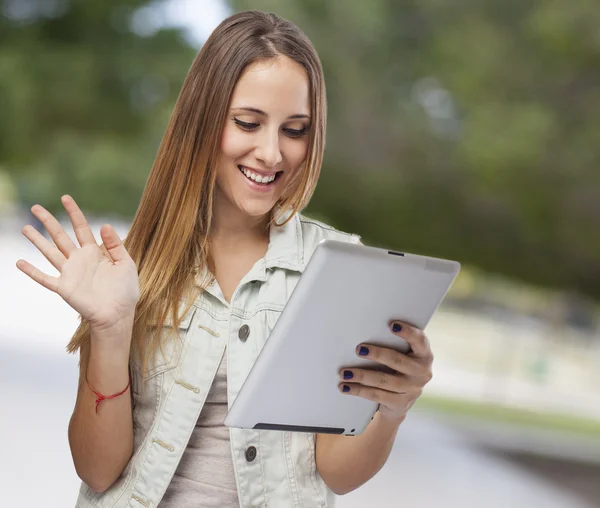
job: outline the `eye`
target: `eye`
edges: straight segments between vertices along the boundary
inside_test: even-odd
[[[260,124],[254,123],[250,123],[242,121],[237,118],[234,118],[234,122],[242,129],[248,131],[250,131],[256,128]]]
[[[291,138],[298,138],[303,136],[307,134],[309,128],[305,127],[300,129],[283,128],[284,133]],[[233,119],[236,124],[243,130],[248,131],[252,131],[256,129],[260,124],[256,123],[246,122],[234,117]]]
[[[299,129],[301,130],[285,128],[284,131],[288,136],[294,138],[298,138],[307,134],[308,130],[307,128]]]

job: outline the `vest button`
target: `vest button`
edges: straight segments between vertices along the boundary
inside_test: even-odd
[[[256,458],[257,452],[256,448],[253,446],[251,446],[246,449],[245,453],[246,461],[251,462]]]
[[[250,329],[248,325],[244,324],[245,325],[241,326],[238,332],[238,336],[241,341],[244,342],[246,341],[250,333]]]

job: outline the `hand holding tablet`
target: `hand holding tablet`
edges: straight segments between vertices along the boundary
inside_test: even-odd
[[[393,423],[401,423],[409,410],[421,394],[424,386],[431,380],[433,356],[427,336],[420,330],[406,323],[395,321],[389,325],[392,332],[405,340],[410,345],[411,349],[407,354],[392,349],[371,345],[367,343],[358,346],[356,352],[361,357],[375,361],[389,368],[392,372],[383,372],[369,369],[353,368],[344,369],[340,372],[341,382],[339,388],[342,393],[359,397],[379,403],[379,411],[383,418]]]

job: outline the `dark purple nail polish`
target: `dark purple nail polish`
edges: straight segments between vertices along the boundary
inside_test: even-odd
[[[353,378],[353,374],[352,372],[348,370],[344,370],[343,374],[343,378],[346,379],[351,379]]]
[[[369,353],[369,349],[367,347],[363,346],[361,346],[359,351],[359,355],[364,356],[368,355]]]
[[[402,330],[402,326],[400,324],[396,323],[394,323],[392,329],[393,332],[396,333],[400,332]]]
[[[350,387],[347,385],[343,385],[343,392],[348,392],[350,391]]]

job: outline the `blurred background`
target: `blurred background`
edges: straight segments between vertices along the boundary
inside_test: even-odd
[[[251,8],[272,11],[297,23],[313,41],[323,62],[328,89],[329,117],[326,157],[320,183],[306,214],[361,235],[367,244],[459,260],[464,269],[427,330],[435,353],[434,378],[402,427],[388,464],[370,483],[337,501],[339,507],[532,507],[600,507],[600,10],[595,0],[481,0],[477,1],[397,0],[0,0],[0,303],[3,313],[0,323],[0,429],[4,437],[0,461],[3,507],[73,507],[79,486],[68,447],[67,426],[75,402],[78,358],[64,351],[78,320],[74,312],[57,296],[36,285],[14,267],[21,257],[50,273],[54,270],[19,232],[25,223],[39,226],[28,210],[36,202],[63,217],[59,196],[70,193],[85,211],[98,238],[100,225],[110,221],[124,237],[135,212],[161,138],[189,66],[210,31],[230,13]]]

